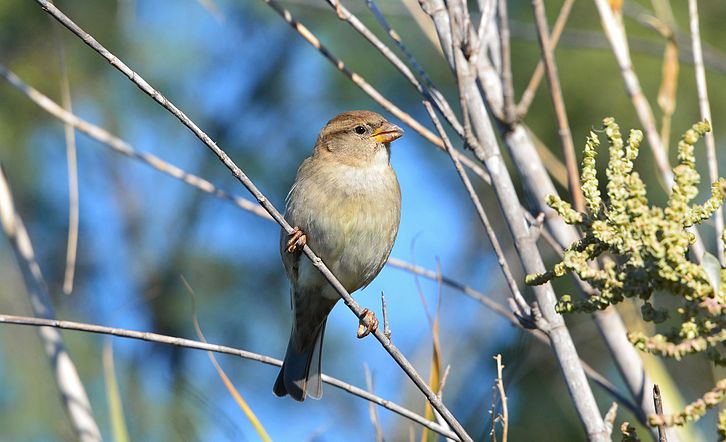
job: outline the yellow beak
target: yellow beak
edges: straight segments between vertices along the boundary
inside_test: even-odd
[[[376,131],[372,134],[368,137],[372,139],[378,143],[389,143],[399,138],[404,135],[404,131],[396,125],[387,122],[375,130]]]

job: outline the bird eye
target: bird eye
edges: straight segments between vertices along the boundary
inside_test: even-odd
[[[366,132],[366,128],[364,126],[360,125],[359,125],[354,128],[354,130],[355,132],[360,135],[364,134]]]

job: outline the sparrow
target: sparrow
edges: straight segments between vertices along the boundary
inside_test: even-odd
[[[327,123],[318,136],[312,155],[304,160],[286,200],[285,218],[294,228],[290,235],[283,228],[280,237],[280,253],[290,283],[293,320],[291,333],[283,364],[272,391],[278,396],[289,395],[300,403],[308,396],[318,400],[322,395],[321,366],[322,343],[328,314],[341,297],[301,251],[307,243],[350,293],[367,286],[378,274],[390,255],[398,230],[400,218],[401,197],[399,183],[390,163],[390,143],[403,135],[404,131],[375,112],[356,110],[339,114]],[[365,311],[374,329],[377,322],[371,312]],[[372,331],[370,327],[363,332],[357,335],[361,337]]]

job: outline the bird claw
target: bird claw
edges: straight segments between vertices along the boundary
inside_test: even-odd
[[[301,249],[305,246],[307,242],[307,238],[303,231],[298,227],[294,227],[292,231],[289,235],[289,240],[288,240],[286,249],[287,253],[293,253]]]
[[[379,322],[374,313],[366,308],[365,308],[362,314],[360,319],[359,326],[357,334],[357,338],[361,339],[365,337],[371,333],[376,331],[378,327]],[[366,326],[363,322],[364,317],[368,319],[368,325]]]

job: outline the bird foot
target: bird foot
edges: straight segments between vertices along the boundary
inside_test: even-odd
[[[287,253],[293,253],[301,249],[305,246],[307,242],[307,238],[303,231],[298,227],[294,227],[292,232],[289,234],[289,238],[286,249]]]
[[[361,316],[358,330],[357,335],[358,338],[361,339],[365,337],[371,333],[376,331],[378,327],[379,322],[374,313],[366,308],[365,308]],[[367,326],[363,323],[363,318],[367,318],[369,322]]]

